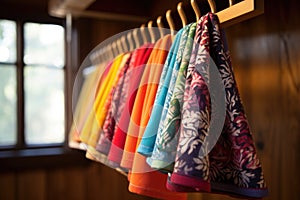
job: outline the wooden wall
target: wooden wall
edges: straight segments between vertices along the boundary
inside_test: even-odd
[[[243,99],[250,122],[259,153],[262,162],[265,175],[270,192],[269,199],[276,200],[286,199],[293,200],[300,199],[300,178],[299,174],[300,156],[300,64],[300,24],[298,20],[300,17],[299,9],[300,7],[296,0],[290,0],[286,1],[282,0],[265,0],[265,14],[257,18],[230,28],[227,31],[230,49],[231,49],[233,63]]]
[[[266,199],[275,200],[300,200],[300,169],[300,55],[300,15],[298,2],[294,0],[265,0],[265,14],[245,22],[233,26],[226,29],[228,42],[232,57],[233,66],[242,98],[255,140],[259,156],[261,160],[270,194]],[[115,171],[96,163],[83,167],[76,166],[65,168],[31,170],[23,171],[13,171],[0,174],[0,200],[52,200],[66,199],[78,200],[107,199],[111,200],[126,199],[151,199],[146,197],[130,194],[127,190],[127,179]],[[92,48],[99,35],[106,36],[108,30],[117,30],[120,25],[116,24],[109,28],[101,29],[95,24],[85,24],[87,31],[94,29],[97,31],[91,33],[85,32],[86,36],[82,36],[82,40],[86,37],[87,42],[81,41],[82,49],[87,52]],[[205,194],[194,194],[189,196],[190,200],[213,200],[234,199],[224,196]]]
[[[6,173],[0,173],[0,200],[117,200],[121,199],[128,200],[146,200],[151,198],[136,195],[128,192],[127,189],[128,184],[126,177],[107,167],[97,163],[91,163],[93,164],[83,167],[77,166],[64,168],[46,169],[40,169],[21,171],[13,171]]]

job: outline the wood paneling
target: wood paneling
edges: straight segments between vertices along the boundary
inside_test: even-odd
[[[52,170],[47,170],[47,200],[59,200],[72,199],[77,200],[90,199],[94,198],[86,198],[90,196],[88,195],[90,182],[92,182],[95,186],[91,192],[92,193],[96,193],[99,188],[103,182],[93,181],[89,181],[94,178],[99,180],[102,178],[96,173],[90,174],[86,173],[92,168],[97,168],[97,170],[101,171],[101,167],[97,164],[93,164],[93,165],[77,167],[59,168]]]
[[[17,177],[16,190],[17,199],[34,199],[45,200],[47,199],[46,192],[46,186],[47,188],[46,179],[46,174],[45,170],[36,170],[34,171],[29,171],[18,173]]]
[[[16,175],[13,173],[9,173],[7,174],[0,174],[0,200],[12,200],[16,199],[16,177],[15,179]]]
[[[102,199],[117,200],[121,199],[128,200],[150,200],[151,198],[134,194],[129,192],[127,178],[114,170],[99,163],[93,163],[87,166],[75,167],[69,167],[50,169],[43,169],[19,171],[4,172],[0,174],[0,200],[64,200],[68,199],[77,200],[97,200]]]

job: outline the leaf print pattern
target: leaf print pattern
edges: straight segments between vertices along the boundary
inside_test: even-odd
[[[179,72],[180,73],[176,81],[173,94],[171,98],[172,105],[173,106],[168,109],[168,115],[166,116],[166,120],[164,121],[163,128],[166,129],[165,127],[170,127],[170,123],[174,121],[174,119],[179,119],[179,123],[181,120],[181,110],[183,98],[184,90],[184,85],[186,74],[186,70],[188,65],[189,59],[191,52],[192,42],[193,40],[191,39],[194,35],[196,24],[192,24],[189,34],[189,39],[188,37],[187,43],[184,54],[184,58],[185,58],[182,62]],[[174,134],[176,134],[179,129],[178,123],[175,123],[176,127],[172,127],[177,131],[168,131],[164,130],[162,131],[162,135],[170,135],[171,138],[174,138]],[[171,141],[161,140],[163,141],[159,141],[159,145],[163,147]]]
[[[186,42],[183,53],[181,64],[178,71],[178,75],[174,84],[174,89],[169,91],[173,92],[169,94],[169,105],[164,106],[164,120],[160,124],[159,131],[156,139],[154,151],[151,158],[152,160],[152,167],[161,169],[163,171],[173,171],[176,153],[176,149],[178,145],[179,132],[181,120],[182,104],[184,96],[185,81],[186,79],[188,66],[191,61],[196,58],[191,57],[191,53],[193,48],[194,42],[194,36],[196,28],[196,23],[194,23],[189,25],[190,27],[187,35]]]
[[[153,148],[150,156],[147,160],[148,164],[152,167],[161,169],[161,171],[173,171],[173,165],[175,156],[175,152],[177,144],[177,141],[175,144],[173,136],[169,137],[168,135],[161,136],[164,127],[164,122],[166,118],[169,108],[172,107],[171,109],[179,103],[172,102],[172,98],[177,79],[183,73],[181,67],[183,63],[187,63],[186,58],[187,48],[187,42],[189,45],[189,49],[192,40],[193,39],[187,36],[190,34],[191,28],[195,26],[195,24],[189,24],[182,29],[177,33],[176,38],[177,40],[178,33],[182,33],[179,41],[179,46],[177,52],[173,55],[177,56],[173,58],[175,60],[173,68],[170,66],[169,74],[166,74],[170,77],[165,77],[166,80],[169,79],[169,85],[166,85],[167,89],[165,99],[161,107],[162,109],[159,124],[158,122],[157,134],[153,144]],[[170,151],[161,152],[157,144],[159,140],[160,141],[165,139],[171,142],[167,145],[174,150]],[[173,125],[180,124],[177,116],[172,122]],[[150,131],[154,132],[157,130],[152,127]],[[195,31],[195,28],[192,28],[193,32]],[[170,126],[168,127],[171,129],[174,127]],[[138,146],[141,147],[142,143]],[[147,126],[149,126],[150,120]],[[177,114],[180,115],[180,112]]]

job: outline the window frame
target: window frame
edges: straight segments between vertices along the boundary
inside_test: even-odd
[[[16,22],[16,31],[17,35],[16,48],[17,53],[16,58],[16,63],[0,63],[1,64],[11,64],[16,66],[16,81],[17,107],[16,111],[17,125],[17,144],[15,145],[0,146],[0,171],[13,170],[54,167],[70,165],[85,165],[89,163],[88,159],[85,159],[85,152],[75,149],[70,148],[68,145],[68,135],[72,122],[72,91],[76,68],[78,63],[77,58],[72,59],[73,55],[78,55],[78,50],[70,47],[77,47],[77,38],[68,39],[68,34],[76,36],[77,34],[73,32],[72,27],[67,27],[65,20],[46,16],[40,18],[24,17],[21,18],[17,17],[6,17],[0,16],[1,19],[6,20],[11,20]],[[25,65],[24,60],[24,24],[29,22],[47,24],[54,24],[63,26],[65,30],[65,51],[65,64],[62,70],[64,71],[64,75],[65,119],[65,139],[63,143],[53,144],[29,145],[25,143],[25,107],[24,102],[24,69]]]

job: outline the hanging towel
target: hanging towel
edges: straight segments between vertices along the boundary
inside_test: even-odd
[[[69,138],[68,142],[70,147],[78,149],[82,149],[81,145],[80,135],[82,131],[83,124],[84,124],[86,119],[87,119],[88,114],[91,110],[94,102],[94,98],[96,93],[97,85],[98,85],[100,80],[99,77],[105,67],[105,63],[101,63],[95,67],[94,68],[90,73],[84,75],[83,78],[84,78],[83,83],[76,105],[73,118],[73,122],[69,133]]]
[[[98,122],[97,117],[97,110],[99,106],[103,107],[106,98],[109,93],[111,88],[114,83],[115,85],[114,78],[117,73],[124,54],[122,54],[114,59],[114,60],[109,67],[109,70],[102,79],[103,79],[97,89],[94,104],[93,102],[93,107],[90,111],[89,115],[83,127],[82,132],[80,135],[80,138],[83,143],[93,146],[94,145],[89,144],[89,141],[93,135],[98,135],[98,132],[101,126]]]
[[[132,76],[131,71],[133,67],[133,64],[136,60],[136,52],[138,51],[134,51],[127,60],[124,67],[121,70],[120,74],[122,75],[115,88],[112,88],[112,98],[105,120],[103,124],[103,128],[100,131],[100,135],[98,143],[96,148],[99,152],[104,154],[107,155],[109,151],[111,144],[116,124],[119,121],[121,113],[122,113],[125,107],[125,100],[127,96],[130,76]]]
[[[97,161],[114,168],[120,168],[113,163],[111,163],[107,158],[107,154],[111,141],[112,136],[109,136],[114,129],[115,121],[118,117],[122,111],[122,103],[120,102],[120,98],[123,94],[126,86],[124,83],[128,75],[128,71],[130,66],[129,64],[132,60],[132,56],[130,52],[124,55],[122,62],[119,64],[121,65],[118,72],[116,85],[112,86],[112,87],[108,96],[105,103],[104,108],[108,108],[105,120],[103,124],[103,127],[99,129],[98,134],[99,132],[99,140],[96,148],[89,145],[87,148],[87,152],[86,157]],[[102,145],[100,147],[99,144],[101,141]]]
[[[163,114],[165,113],[165,118],[160,122],[158,134],[156,139],[153,153],[151,157],[147,160],[151,167],[158,170],[165,172],[172,172],[176,154],[176,149],[178,142],[178,132],[180,127],[181,117],[181,106],[182,108],[184,89],[188,63],[192,62],[192,58],[190,61],[191,53],[193,48],[194,38],[196,27],[196,23],[192,23],[188,33],[187,38],[186,44],[184,48],[182,61],[179,69],[178,76],[175,76],[176,80],[173,91],[168,91],[169,98],[166,99],[166,105],[162,108],[164,109]]]
[[[167,60],[164,65],[163,71],[160,78],[159,85],[156,95],[155,100],[149,121],[147,124],[146,128],[138,148],[137,152],[143,155],[147,156],[151,156],[155,142],[156,136],[157,135],[160,122],[163,120],[164,117],[163,108],[165,104],[167,106],[165,102],[169,100],[166,99],[168,94],[169,97],[170,90],[173,91],[173,84],[175,81],[178,73],[178,69],[180,65],[182,58],[183,51],[187,38],[188,31],[190,26],[188,25],[176,33],[175,39],[168,54]]]
[[[146,44],[136,50],[136,55],[133,61],[132,66],[133,64],[132,72],[129,73],[134,75],[130,76],[127,96],[124,101],[125,105],[124,110],[121,114],[120,118],[116,125],[111,145],[109,150],[108,159],[113,162],[119,165],[121,162],[122,156],[123,154],[126,137],[127,132],[130,119],[130,114],[131,116],[133,106],[135,101],[137,89],[139,85],[142,76],[145,68],[145,66],[153,49],[154,44]]]
[[[95,103],[96,103],[95,109],[96,115],[96,122],[92,128],[92,132],[89,138],[88,145],[94,147],[92,148],[96,148],[97,143],[98,143],[100,131],[102,130],[104,121],[108,111],[111,103],[114,90],[120,79],[123,76],[124,72],[124,68],[129,68],[126,64],[130,58],[130,53],[120,54],[120,59],[116,61],[116,69],[115,67],[116,72],[112,75],[108,81],[106,86],[101,87],[99,92],[100,92],[97,96]]]
[[[99,87],[106,81],[106,77],[108,76],[108,73],[113,65],[113,62],[109,62],[107,66],[106,65],[107,70],[105,70],[105,72],[102,76],[98,78],[99,81],[97,82],[98,84],[94,86],[95,92],[93,92],[89,98],[90,106],[89,106],[81,126],[78,127],[79,131],[79,138],[82,144],[87,144],[88,142],[89,137],[94,123],[96,123],[94,105],[95,101],[95,97],[97,96],[99,91]]]
[[[229,57],[226,50],[223,45],[222,37],[217,16],[211,13],[202,17],[197,28],[197,32],[201,31],[200,38],[196,38],[199,43],[198,55],[194,66],[190,65],[188,70],[183,107],[181,127],[174,170],[167,185],[169,189],[176,191],[203,191],[239,195],[243,197],[253,197],[258,198],[266,196],[268,192],[265,183],[261,165],[258,159],[252,137],[237,87]],[[208,72],[210,67],[213,67],[210,61],[210,55],[216,65],[220,74],[225,90],[225,101],[226,109],[225,122],[221,134],[213,148],[209,153],[207,149],[208,144],[203,142],[208,135],[209,131],[209,126],[214,113],[211,113],[211,106],[210,95],[207,84],[210,80],[203,76],[208,75],[198,72],[202,70]]]
[[[151,107],[153,106],[158,86],[158,80],[159,82],[163,66],[168,54],[171,44],[171,37],[172,36],[168,35],[161,39],[160,38],[161,42],[158,41],[153,51],[157,51],[153,55],[152,53],[147,64],[147,67],[150,68],[149,73],[144,73],[143,78],[148,78],[145,83],[142,78],[142,80],[140,87],[137,94],[137,98],[135,104],[138,103],[137,99],[143,100],[143,105],[139,105],[133,108],[132,122],[138,122],[139,127],[137,126],[132,129],[132,124],[130,124],[128,133],[130,134],[130,138],[127,134],[126,143],[136,148],[130,149],[131,153],[127,151],[128,155],[133,156],[133,158],[129,157],[125,157],[127,158],[126,162],[127,166],[131,168],[131,163],[133,160],[132,166],[132,170],[128,178],[130,182],[129,187],[129,191],[135,193],[152,197],[162,199],[175,199],[177,200],[186,199],[186,194],[168,191],[165,185],[167,179],[167,175],[161,173],[150,168],[146,162],[146,157],[140,154],[136,153],[136,149],[139,144],[144,132],[145,127],[150,117],[151,111]],[[136,110],[144,112],[140,115],[134,115]],[[137,131],[138,135],[133,135],[129,130],[133,130]],[[127,138],[131,139],[128,141],[131,143],[127,143]],[[126,148],[124,153],[126,156]],[[147,88],[142,86],[147,85]],[[136,118],[139,117],[140,119]]]
[[[132,111],[127,133],[125,145],[121,163],[121,166],[128,169],[131,169],[138,139],[139,133],[140,131],[144,131],[144,129],[148,121],[154,101],[156,92],[157,92],[158,84],[163,67],[165,61],[169,50],[171,45],[171,36],[167,34],[164,38],[157,41],[152,51],[148,61],[145,68],[139,87],[137,88],[137,92],[134,104]]]
[[[138,137],[141,137],[143,133],[143,128],[144,124],[149,120],[151,108],[154,102],[155,95],[158,87],[158,83],[166,57],[171,45],[171,36],[167,35],[156,43],[154,48],[152,51],[142,78],[141,83],[138,89],[135,102],[142,102],[143,104],[136,107],[135,103],[132,112],[132,118],[130,123],[139,122],[142,127],[140,132],[140,128],[136,126],[138,135],[128,134],[126,139],[126,143],[129,135],[129,144],[133,144],[135,148],[134,148],[132,152],[124,151],[124,155],[125,153],[136,155],[136,149],[138,141]],[[139,194],[153,197],[163,199],[186,199],[186,194],[179,193],[168,191],[165,185],[167,179],[166,175],[162,174],[158,172],[142,173],[136,173],[136,171],[133,171],[128,178],[130,178],[129,191]],[[134,159],[139,169],[146,169],[144,168],[139,168],[146,166],[146,158],[142,157],[145,159]],[[144,111],[143,115],[139,116],[137,111]],[[128,130],[132,130],[133,125],[128,124],[130,125]],[[138,98],[142,101],[137,101]],[[140,120],[138,121],[132,121],[134,120]],[[140,119],[136,118],[140,117]]]

